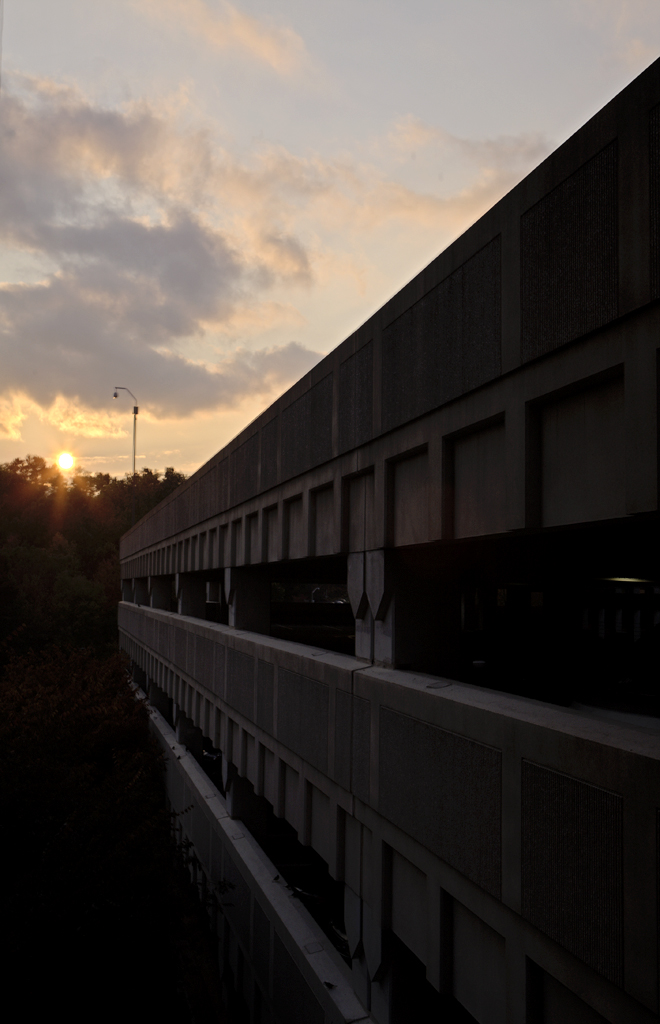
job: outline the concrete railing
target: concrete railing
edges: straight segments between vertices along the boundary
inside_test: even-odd
[[[526,962],[567,988],[612,1022],[651,1021],[657,1006],[657,902],[649,888],[657,877],[657,835],[660,800],[660,749],[658,731],[517,697],[443,679],[370,666],[364,661],[166,612],[122,604],[119,615],[123,647],[211,739],[224,756],[327,863],[332,876],[344,881],[346,925],[351,951],[372,979],[379,973],[384,932],[391,929],[425,965],[427,978],[440,991],[450,989],[477,1018],[484,1020],[480,1000],[506,1009],[519,995]],[[477,938],[501,989],[487,993],[461,968]],[[452,979],[446,978],[447,942],[451,945]],[[485,1019],[504,1020],[497,1010]]]

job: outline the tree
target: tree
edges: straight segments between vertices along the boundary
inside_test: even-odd
[[[57,467],[34,455],[0,465],[0,639],[14,632],[20,649],[37,648],[51,642],[97,647],[113,643],[116,637],[116,606],[119,599],[118,539],[131,525],[134,489],[138,516],[142,516],[180,485],[186,477],[169,466],[163,474],[145,467],[133,477],[128,473],[122,480],[103,473],[78,472],[68,483]]]

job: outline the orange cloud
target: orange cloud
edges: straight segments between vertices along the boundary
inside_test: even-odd
[[[184,31],[199,38],[209,47],[216,50],[235,49],[268,66],[279,75],[290,76],[301,70],[309,62],[302,38],[290,28],[271,25],[245,14],[226,1],[222,4],[223,14],[215,14],[203,0],[133,0],[136,7],[161,23],[165,22],[179,32]]]

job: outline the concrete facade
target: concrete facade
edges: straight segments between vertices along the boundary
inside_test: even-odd
[[[209,888],[229,879],[242,906],[219,910],[218,929],[228,987],[246,1020],[308,1022],[371,1019],[379,1024],[432,1020],[549,1024],[657,1021],[660,774],[658,471],[658,374],[660,342],[660,68],[656,62],[371,318],[122,539],[121,641],[156,708],[153,724],[170,759],[169,792]],[[279,827],[310,864],[310,892],[265,885],[266,847]],[[215,788],[202,780],[203,749],[223,767]],[[231,820],[252,852],[247,860],[236,853]],[[323,915],[337,895],[343,907],[329,924]],[[291,897],[308,902],[291,916]]]

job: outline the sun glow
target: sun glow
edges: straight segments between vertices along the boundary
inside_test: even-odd
[[[61,469],[65,470],[69,470],[73,467],[74,463],[74,457],[70,453],[64,452],[58,456],[58,464]]]

